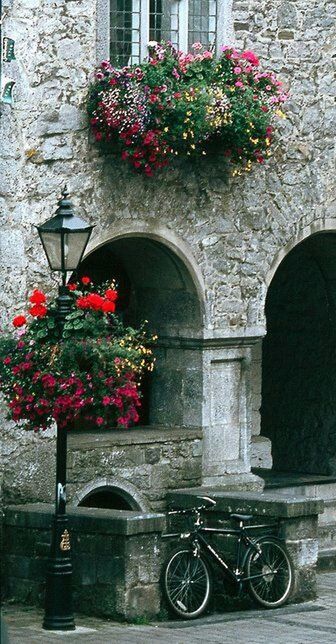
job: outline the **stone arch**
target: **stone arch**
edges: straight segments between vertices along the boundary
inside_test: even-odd
[[[305,229],[286,247],[287,251],[273,273],[266,299],[267,334],[263,341],[262,378],[261,433],[272,441],[273,468],[279,471],[294,471],[315,474],[335,474],[336,470],[336,285],[336,226],[332,227],[330,222],[325,226],[317,225]],[[315,231],[309,235],[305,234],[310,230]]]
[[[99,236],[89,249],[79,269],[81,274],[88,273],[97,282],[116,277],[120,289],[119,312],[127,325],[138,326],[142,320],[147,319],[151,330],[160,336],[155,350],[156,366],[153,374],[143,383],[144,401],[140,421],[141,425],[201,426],[203,415],[203,374],[201,341],[203,337],[205,291],[201,271],[187,244],[171,231],[158,224],[152,225],[136,222],[131,226],[129,222],[113,226]]]
[[[314,235],[322,233],[332,232],[336,232],[336,218],[330,218],[326,219],[318,219],[311,224],[297,229],[286,244],[278,252],[274,258],[272,263],[266,275],[266,279],[265,280],[267,289],[268,289],[277,270],[285,258],[295,247],[306,239]]]
[[[102,492],[106,492],[119,497],[124,500],[126,505],[125,509],[134,510],[139,510],[145,512],[149,512],[150,510],[149,504],[145,498],[134,485],[123,479],[114,477],[109,477],[105,478],[99,478],[89,482],[86,485],[76,492],[75,496],[72,502],[72,506],[80,506],[85,504],[84,502],[91,497]]]
[[[201,307],[203,320],[203,324],[206,326],[208,319],[205,303],[206,305],[205,285],[201,269],[188,243],[171,230],[158,222],[154,224],[145,221],[125,222],[117,221],[98,233],[98,235],[94,235],[86,251],[84,258],[85,259],[102,246],[122,238],[138,237],[142,237],[154,240],[171,251],[181,262],[190,276],[195,288]]]

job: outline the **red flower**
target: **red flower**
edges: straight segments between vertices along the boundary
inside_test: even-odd
[[[94,310],[102,310],[102,306],[104,302],[104,299],[98,294],[96,293],[92,293],[87,296],[87,300],[90,308]]]
[[[107,289],[104,294],[106,299],[110,300],[111,302],[115,302],[118,298],[118,294],[116,290],[111,289]]]
[[[259,64],[259,60],[257,56],[251,51],[247,50],[241,55],[241,59],[242,58],[246,60],[250,63],[255,66],[258,66]]]
[[[45,317],[47,313],[47,307],[46,307],[42,304],[35,304],[34,306],[30,308],[28,312],[34,317]]]
[[[77,289],[77,284],[75,283],[69,283],[67,286],[67,288],[70,290],[68,291],[73,291]]]
[[[83,309],[89,308],[89,304],[87,298],[88,297],[82,296],[76,300],[76,304],[78,308]]]
[[[15,328],[16,327],[20,327],[26,324],[27,322],[26,318],[22,315],[19,315],[14,318],[12,322]]]
[[[46,302],[46,298],[45,294],[37,289],[35,289],[29,299],[30,302],[34,304],[42,304]]]
[[[107,300],[105,300],[102,305],[102,311],[106,313],[111,313],[115,312],[115,310],[116,306],[114,302]]]
[[[87,276],[83,276],[81,279],[82,284],[85,285],[89,285],[91,282],[91,278]]]

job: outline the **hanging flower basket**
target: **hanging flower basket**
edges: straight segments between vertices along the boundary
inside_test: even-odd
[[[258,57],[251,50],[240,53],[229,47],[222,47],[222,55],[217,59],[199,43],[194,44],[192,55],[176,51],[170,43],[150,43],[148,61],[140,65],[115,69],[108,60],[101,63],[89,92],[88,109],[91,128],[96,141],[104,145],[106,150],[117,155],[135,170],[150,177],[155,171],[168,165],[177,157],[206,157],[210,152],[215,151],[237,166],[249,171],[255,163],[263,163],[271,154],[271,148],[274,137],[273,116],[285,117],[280,108],[287,98],[280,81],[276,79],[274,73],[260,70]]]
[[[55,302],[47,303],[47,298],[41,291],[35,290],[30,298],[30,307],[27,314],[16,316],[13,321],[15,332],[0,342],[0,385],[8,407],[8,417],[15,421],[23,421],[27,429],[45,429],[55,421],[62,427],[67,428],[83,424],[109,429],[115,427],[128,427],[138,421],[138,411],[141,404],[140,381],[144,371],[153,369],[153,355],[147,344],[154,339],[148,337],[143,324],[139,329],[125,328],[115,313],[118,294],[113,284],[96,290],[89,277],[82,277],[80,285],[72,284],[68,286],[73,302],[73,307],[66,319],[61,339],[58,331]]]

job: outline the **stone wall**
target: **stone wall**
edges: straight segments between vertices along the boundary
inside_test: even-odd
[[[168,552],[174,548],[174,540],[162,540],[161,536],[165,528],[165,515],[84,508],[77,508],[70,511],[68,516],[73,560],[73,590],[75,610],[88,614],[130,620],[141,617],[158,617],[162,608],[167,612],[167,606],[161,601],[160,580],[163,564]],[[233,524],[228,518],[229,513],[238,511],[253,515],[253,524],[281,524],[281,533],[291,553],[295,570],[295,580],[290,602],[312,600],[316,595],[317,527],[318,512],[323,511],[323,502],[316,499],[306,499],[302,497],[280,499],[274,495],[230,494],[218,491],[211,495],[217,500],[217,508],[206,516],[209,525],[226,527]],[[7,599],[24,603],[43,605],[47,559],[49,550],[52,507],[44,504],[32,504],[23,506],[12,506],[7,509],[4,517],[3,562],[5,573],[2,591]],[[198,504],[197,493],[203,494],[207,492],[205,488],[194,491],[181,491],[169,494],[169,500],[177,507],[191,507]],[[237,597],[223,597],[223,584],[215,584],[215,593],[222,594],[217,608],[220,612],[233,604],[237,606]],[[233,555],[233,544],[225,538],[217,544],[221,552]],[[185,532],[186,520],[179,517],[180,525],[174,531]]]
[[[169,428],[163,427],[146,429],[136,428],[132,430],[95,432],[76,430],[69,434],[68,443],[67,478],[67,496],[69,504],[77,507],[92,491],[111,490],[118,491],[128,499],[131,508],[151,511],[165,508],[165,495],[168,490],[180,487],[192,487],[201,483],[202,475],[202,429]],[[9,464],[4,471],[2,484],[4,504],[36,501],[52,502],[54,498],[55,484],[55,444],[50,432],[48,437],[32,436],[26,432],[19,432],[20,442],[16,450],[9,454],[8,449],[9,441],[4,441],[3,455],[8,458]]]
[[[275,70],[289,88],[288,118],[279,124],[279,135],[274,155],[264,167],[255,168],[252,173],[228,179],[221,164],[211,159],[196,165],[178,163],[154,181],[130,174],[128,169],[113,159],[102,156],[89,137],[85,109],[88,82],[96,61],[96,3],[88,1],[6,0],[3,32],[16,40],[16,61],[4,65],[4,72],[16,79],[15,106],[2,105],[1,134],[3,149],[0,192],[2,261],[1,310],[5,326],[13,314],[21,311],[28,291],[37,286],[49,290],[52,284],[34,226],[52,215],[62,186],[67,183],[78,213],[96,225],[88,253],[119,236],[134,234],[155,238],[182,258],[195,282],[203,310],[202,335],[218,342],[230,336],[238,345],[242,337],[261,337],[265,332],[264,304],[268,285],[277,265],[290,246],[321,230],[336,230],[336,221],[333,206],[333,133],[330,60],[332,51],[335,5],[329,0],[296,0],[233,0],[232,15],[237,47],[252,49],[260,56],[262,64]],[[5,466],[13,457],[17,469],[16,486],[22,473],[24,497],[30,456],[39,444],[47,453],[50,437],[24,436],[24,449],[21,433],[10,431],[6,434]],[[38,470],[29,474],[34,489],[38,490],[45,474]],[[258,441],[254,440],[254,459],[262,464]],[[255,408],[255,429],[258,423],[258,412]],[[250,421],[246,447],[252,425]]]
[[[160,564],[160,537],[165,525],[164,515],[114,511],[80,508],[69,514],[73,563],[73,598],[74,610],[93,615],[132,620],[138,617],[153,617],[159,614],[161,601],[159,587]],[[49,552],[52,506],[40,504],[12,507],[6,513],[4,532],[5,549],[3,563],[5,571],[2,593],[6,598],[11,598],[17,602],[43,606],[47,565]]]
[[[198,429],[168,428],[163,426],[156,428],[105,432],[72,432],[69,437],[68,446],[67,491],[70,504],[77,505],[92,491],[104,488],[116,488],[124,492],[135,501],[137,507],[145,512],[165,509],[165,498],[167,491],[181,487],[191,487],[200,484],[202,475],[202,431]]]

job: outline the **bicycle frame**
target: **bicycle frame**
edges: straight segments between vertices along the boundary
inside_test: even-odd
[[[192,530],[185,533],[175,533],[162,535],[163,539],[172,538],[189,539],[196,550],[195,556],[203,550],[208,553],[209,558],[214,561],[221,570],[223,574],[227,576],[238,585],[256,576],[250,577],[244,576],[244,566],[245,558],[249,548],[254,548],[256,552],[259,552],[257,541],[257,537],[253,539],[245,533],[251,530],[266,529],[267,531],[273,528],[278,527],[277,524],[265,524],[246,526],[241,521],[238,528],[220,528],[204,527],[198,512],[197,517]],[[237,537],[237,544],[235,568],[231,568],[212,545],[209,543],[204,534],[235,536]],[[245,557],[242,556],[244,549]]]

